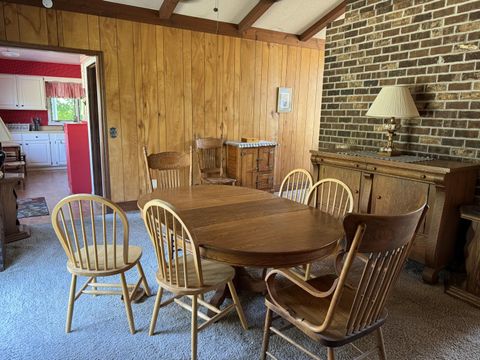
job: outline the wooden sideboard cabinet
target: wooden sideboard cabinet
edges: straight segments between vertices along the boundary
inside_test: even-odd
[[[254,143],[247,145],[251,147],[243,147],[242,143],[229,142],[227,145],[227,176],[237,180],[236,185],[273,192],[274,188],[274,174],[275,152],[275,145],[262,145],[262,143]]]
[[[473,203],[476,183],[480,164],[438,160],[430,160],[411,163],[379,159],[373,157],[349,155],[331,151],[311,150],[311,160],[314,166],[316,179],[333,177],[344,182],[351,188],[354,198],[354,212],[384,214],[401,214],[414,209],[426,201],[430,207],[425,220],[420,229],[409,257],[424,264],[423,278],[426,283],[437,283],[438,273],[453,258],[458,225],[460,218],[459,205]]]

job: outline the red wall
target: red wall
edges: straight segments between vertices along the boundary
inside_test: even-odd
[[[55,77],[81,78],[81,69],[80,65],[63,64],[39,62],[16,60],[0,59],[0,73],[22,75],[48,76]],[[31,123],[33,117],[40,117],[41,121],[41,125],[48,125],[48,111],[14,110],[0,110],[0,116],[5,123]]]

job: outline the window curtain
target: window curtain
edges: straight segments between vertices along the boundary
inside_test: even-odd
[[[81,84],[77,83],[59,82],[46,82],[45,84],[46,96],[50,98],[52,97],[59,98],[81,98],[85,97],[85,91]]]

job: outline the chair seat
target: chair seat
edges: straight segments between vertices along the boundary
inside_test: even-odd
[[[195,293],[208,291],[210,289],[215,289],[233,279],[235,272],[231,266],[217,262],[201,259],[201,264],[203,279],[203,286],[202,288],[198,282],[198,280],[193,256],[189,254],[187,257],[187,279],[189,288],[193,288],[187,293]],[[174,293],[178,293],[178,287],[185,287],[184,276],[184,265],[183,256],[178,258],[179,264],[179,283],[176,282],[176,278],[173,279],[173,283],[171,285],[168,276],[164,279],[160,270],[157,271],[156,276],[158,282],[169,291]],[[175,269],[173,269],[173,273],[175,274]]]
[[[73,264],[70,260],[67,263],[67,267],[70,272],[77,275],[86,276],[107,276],[121,273],[131,268],[137,264],[142,255],[142,248],[137,246],[129,246],[128,251],[128,258],[127,263],[124,263],[123,256],[123,246],[117,246],[115,255],[116,259],[116,266],[114,267],[114,245],[107,245],[107,265],[105,268],[105,251],[102,244],[97,244],[97,251],[98,265],[96,268],[95,253],[95,249],[93,245],[88,247],[89,262],[90,266],[87,266],[87,258],[85,248],[81,248],[80,252],[82,257],[82,266]],[[78,259],[78,252],[75,253],[75,258]]]
[[[229,178],[223,177],[207,177],[203,178],[203,180],[205,183],[214,184],[218,184],[225,185],[232,184],[236,182],[236,179]]]
[[[266,298],[266,306],[284,318],[303,331],[313,339],[329,347],[337,347],[353,341],[369,332],[373,331],[382,325],[385,321],[387,314],[386,310],[382,313],[379,320],[374,324],[368,328],[351,335],[347,335],[347,324],[350,312],[354,299],[355,291],[349,287],[345,287],[339,304],[335,310],[335,314],[332,322],[329,328],[325,331],[321,333],[316,333],[310,330],[307,324],[315,326],[321,325],[325,318],[331,302],[331,297],[319,298],[309,294],[301,288],[295,285],[289,285],[282,288],[277,288],[276,299]],[[308,280],[307,282],[319,291],[327,291],[332,285],[337,276],[333,274],[329,274]]]

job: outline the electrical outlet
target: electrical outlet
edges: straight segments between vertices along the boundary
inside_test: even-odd
[[[152,185],[153,189],[156,189],[157,187],[157,179],[152,179]]]

